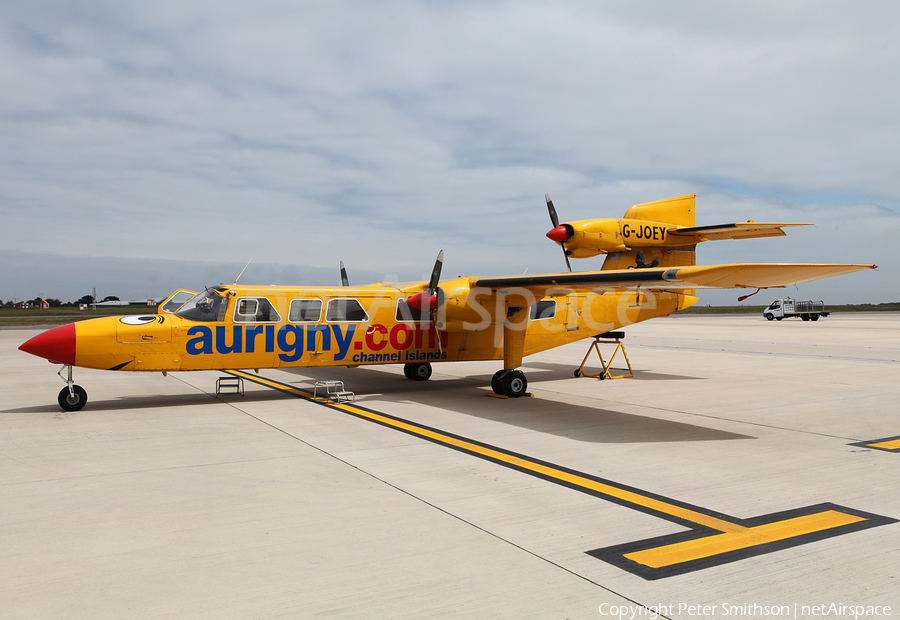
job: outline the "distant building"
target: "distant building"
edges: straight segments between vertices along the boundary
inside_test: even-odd
[[[98,302],[93,305],[100,307],[120,306],[139,305],[156,306],[158,302],[154,299],[142,299],[138,300],[134,300],[126,301],[122,300],[112,301]]]

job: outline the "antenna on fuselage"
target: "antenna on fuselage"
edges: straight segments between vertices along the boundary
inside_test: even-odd
[[[236,285],[239,279],[242,275],[253,259],[251,258],[245,266],[241,271],[235,280],[233,284],[234,285]]]
[[[342,286],[349,287],[349,282],[346,270],[342,261],[340,261],[340,270],[341,274]]]

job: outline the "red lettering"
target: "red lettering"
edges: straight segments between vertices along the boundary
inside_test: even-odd
[[[405,324],[397,324],[391,329],[389,338],[391,347],[397,350],[405,350],[411,345],[413,340],[411,330]]]
[[[366,346],[373,351],[379,351],[385,347],[388,343],[388,340],[382,337],[376,343],[375,338],[376,333],[383,335],[387,334],[388,330],[385,326],[378,324],[374,324],[368,328],[365,338]]]

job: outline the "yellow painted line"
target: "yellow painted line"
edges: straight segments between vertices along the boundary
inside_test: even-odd
[[[440,443],[458,448],[547,477],[588,490],[610,496],[623,501],[719,531],[735,533],[746,531],[746,527],[696,511],[562,470],[511,454],[504,451],[485,447],[469,441],[386,416],[349,404],[323,400],[318,402],[392,427],[397,428]],[[313,400],[311,395],[304,391],[238,371],[231,371],[240,376]]]
[[[545,465],[498,450],[487,448],[474,443],[380,415],[376,413],[345,404],[335,404],[334,407],[425,437],[478,454],[493,460],[498,461],[573,485],[609,496],[723,532],[740,532],[748,529],[742,526],[691,510],[633,492],[625,490]]]
[[[865,518],[831,510],[748,528],[741,532],[707,536],[703,538],[625,554],[626,558],[652,568],[659,568],[687,562],[759,545],[766,544],[863,521]]]
[[[887,441],[883,442],[865,444],[869,447],[879,448],[889,450],[900,450],[900,438],[891,441]]]

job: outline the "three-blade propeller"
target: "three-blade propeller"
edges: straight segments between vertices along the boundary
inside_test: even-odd
[[[568,270],[572,271],[568,256],[568,252],[565,246],[565,242],[572,236],[573,231],[569,225],[560,225],[558,217],[549,194],[545,194],[545,198],[553,227],[554,228],[545,235],[550,239],[557,242],[561,245]]]
[[[438,331],[436,319],[436,313],[437,309],[440,304],[438,290],[439,283],[443,260],[443,250],[441,250],[435,263],[428,286],[421,292],[406,299],[406,301],[409,306],[423,312],[429,311],[431,321],[435,329],[436,335]],[[442,352],[440,337],[437,338],[439,350]]]

